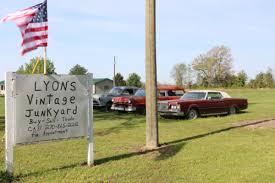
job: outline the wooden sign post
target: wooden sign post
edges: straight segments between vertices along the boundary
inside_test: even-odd
[[[20,75],[13,73],[7,73],[6,76],[6,133],[6,170],[8,174],[12,175],[13,169],[13,147],[17,145],[21,145],[37,143],[44,141],[49,141],[76,138],[87,137],[88,141],[88,165],[92,166],[94,161],[93,152],[93,115],[92,92],[92,74],[82,76],[62,75]]]

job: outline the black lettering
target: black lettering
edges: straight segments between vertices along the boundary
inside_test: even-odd
[[[33,98],[34,95],[32,93],[31,98],[28,94],[27,96],[29,104],[30,106],[32,104]]]
[[[46,81],[48,82],[44,81],[45,87],[47,92],[48,90],[48,86],[50,82],[51,81]]]
[[[73,114],[76,115],[77,113],[77,105],[73,111]]]
[[[58,110],[53,110],[53,111],[55,115],[54,117],[56,118],[59,112],[59,108]]]
[[[47,95],[47,96],[49,100],[48,99],[48,104],[51,104],[51,100],[53,96],[54,95],[51,94]]]
[[[37,89],[37,82],[34,83],[35,87],[34,85],[35,91],[43,91],[41,89]]]
[[[39,105],[40,104],[41,105],[45,105],[46,98],[41,98],[40,101]]]
[[[45,111],[41,111],[41,117],[45,117],[46,115],[46,111],[44,110]]]
[[[31,111],[32,113],[33,109],[29,109],[25,111],[28,113],[24,115],[26,116],[24,117],[31,117],[31,113],[32,115]]]
[[[62,101],[62,105],[66,105],[68,101],[67,97],[64,97]]]
[[[73,95],[70,99],[70,103],[73,104],[75,104],[76,97],[74,96]]]
[[[34,123],[32,118],[31,120],[30,118],[30,120],[29,124],[33,124]]]
[[[60,90],[62,91],[63,88],[65,92],[66,90],[67,92],[67,89],[69,81],[65,82],[67,83],[63,82],[62,81],[61,86]]]
[[[73,91],[76,91],[76,82],[73,82],[69,85],[71,85],[71,89],[69,90]]]
[[[59,88],[60,83],[58,81],[54,81],[52,84],[52,87],[53,91],[57,91]]]
[[[39,111],[34,111],[34,116],[39,117]]]
[[[59,98],[55,98],[54,103],[58,105],[60,105]]]
[[[48,108],[47,111],[47,116],[52,116],[52,112],[51,114],[52,108]]]

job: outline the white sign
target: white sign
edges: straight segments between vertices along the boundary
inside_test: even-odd
[[[16,113],[15,118],[15,144],[29,143],[59,139],[65,139],[69,138],[82,137],[87,135],[88,106],[89,104],[89,81],[87,76],[64,76],[24,75],[16,75],[15,82],[16,95],[15,98]]]
[[[12,73],[7,73],[6,80],[7,85],[6,96],[6,133],[7,139],[6,146],[20,144],[26,144],[63,139],[75,138],[88,136],[89,142],[88,157],[92,158],[92,132],[91,128],[92,124],[91,83],[92,78],[88,75],[83,76],[61,75],[20,75]]]

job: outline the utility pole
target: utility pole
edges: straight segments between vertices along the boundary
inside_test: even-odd
[[[146,149],[153,149],[157,148],[159,144],[158,133],[158,128],[157,105],[157,89],[156,54],[156,0],[146,0],[146,65],[145,63],[146,69],[146,124]]]
[[[114,68],[113,75],[113,87],[117,86],[116,85],[115,81],[116,69],[116,58],[114,55],[114,66],[113,70]]]

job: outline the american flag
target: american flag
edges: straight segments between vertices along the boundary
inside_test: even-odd
[[[4,17],[0,20],[0,23],[10,21],[14,22],[19,28],[22,34],[21,53],[23,55],[38,48],[39,47],[47,47],[48,43],[48,28],[47,7],[47,0],[44,1],[44,2],[29,8],[10,14]]]

